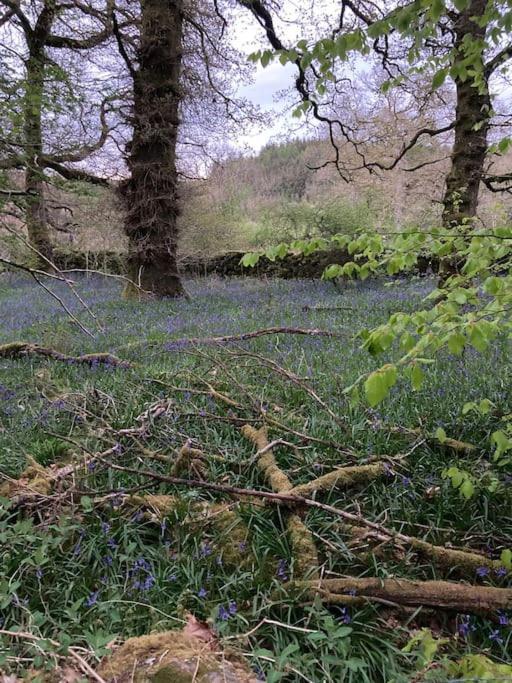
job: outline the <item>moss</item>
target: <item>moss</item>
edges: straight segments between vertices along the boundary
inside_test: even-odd
[[[294,561],[294,572],[297,577],[306,578],[312,578],[318,576],[319,561],[315,544],[311,533],[302,520],[297,514],[287,513],[286,518],[287,527]],[[278,466],[271,449],[267,451],[258,457],[258,466],[274,492],[281,493],[292,491],[293,485],[287,476]],[[254,443],[260,452],[269,446],[267,431],[264,426],[258,430],[249,425],[245,425],[242,429],[243,435]]]
[[[278,466],[272,451],[268,450],[258,458],[258,466],[267,481],[274,492],[281,493],[291,490],[293,485],[287,476]],[[259,451],[264,450],[268,445],[267,431],[264,426],[258,430],[249,425],[244,425],[242,432],[245,437],[254,443]]]
[[[289,583],[289,588],[294,587],[306,592],[307,598],[312,599],[318,595],[326,604],[363,604],[368,601],[405,606],[427,606],[467,613],[487,614],[496,612],[501,609],[510,609],[512,605],[512,589],[470,585],[460,583],[441,581],[412,581],[400,578],[345,578],[341,579],[327,579],[322,581],[300,582]]]
[[[39,493],[45,495],[50,494],[54,481],[54,476],[53,472],[48,470],[35,461],[31,456],[27,456],[28,465],[17,480],[8,481],[0,487],[0,496],[11,498],[24,493]]]
[[[129,495],[124,502],[135,507],[143,508],[148,511],[149,511],[159,520],[173,513],[180,504],[180,500],[174,496],[166,495],[155,495],[150,494],[146,495]]]
[[[346,488],[357,485],[368,483],[385,474],[385,467],[383,463],[376,463],[376,464],[339,468],[318,478],[301,485],[296,486],[289,491],[289,494],[304,497],[310,497],[315,493],[319,491],[328,491],[337,488]]]
[[[316,547],[311,533],[299,516],[294,514],[289,514],[287,521],[287,526],[294,559],[294,573],[295,577],[314,579],[319,576],[319,561]]]
[[[215,681],[231,683],[251,683],[256,680],[254,676],[242,661],[234,653],[226,652],[221,653],[213,652],[208,643],[196,638],[189,637],[180,632],[169,631],[129,639],[115,652],[104,661],[98,671],[99,675],[108,681],[119,683],[173,683],[214,683]]]

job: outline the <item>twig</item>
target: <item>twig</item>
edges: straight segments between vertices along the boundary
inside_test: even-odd
[[[49,638],[47,638],[36,636],[30,633],[22,632],[23,631],[18,632],[0,629],[0,635],[4,635],[9,637],[22,639],[36,642],[39,641],[47,641],[56,647],[60,647],[60,643]],[[76,660],[82,670],[83,671],[100,683],[108,683],[98,674],[94,670],[78,653],[75,648],[69,646],[68,650],[69,654]],[[65,659],[65,656],[57,653],[58,657]]]
[[[233,335],[214,337],[209,337],[183,338],[170,341],[168,345],[173,350],[192,345],[200,345],[204,344],[208,345],[221,344],[239,341],[243,341],[267,335],[278,334],[285,334],[311,336],[333,338],[345,336],[342,334],[320,329],[309,329],[282,327],[272,327],[269,328]]]

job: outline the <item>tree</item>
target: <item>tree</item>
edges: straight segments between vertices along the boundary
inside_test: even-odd
[[[454,138],[443,200],[442,225],[427,230],[405,229],[392,235],[362,231],[358,236],[336,235],[331,240],[338,246],[345,247],[353,260],[345,264],[331,264],[323,274],[326,279],[345,276],[365,278],[382,270],[391,276],[414,267],[423,251],[449,265],[442,287],[432,290],[424,310],[394,312],[384,324],[363,333],[363,347],[375,357],[395,349],[397,355],[344,390],[357,402],[361,386],[372,408],[385,399],[401,374],[409,379],[413,392],[421,388],[428,367],[442,351],[461,357],[467,347],[481,353],[501,339],[509,341],[512,330],[512,227],[486,228],[474,221],[481,182],[493,191],[511,191],[512,174],[489,174],[485,165],[489,152],[506,150],[511,144],[507,137],[490,146],[488,139],[490,127],[496,124],[491,79],[512,57],[510,38],[512,11],[509,3],[497,1],[455,0],[451,2],[418,0],[381,11],[372,3],[342,0],[339,20],[329,36],[309,45],[305,39],[287,50],[275,31],[273,18],[266,6],[258,0],[238,0],[250,9],[264,29],[273,51],[260,52],[253,57],[267,63],[278,53],[282,62],[294,62],[298,71],[296,86],[302,101],[295,113],[300,116],[307,111],[327,126],[335,154],[334,164],[345,173],[337,135],[354,146],[363,168],[388,170],[400,164],[424,136],[435,137],[453,130]],[[431,80],[430,99],[449,76],[454,82],[456,114],[446,124],[417,130],[390,162],[368,161],[361,141],[354,138],[352,126],[328,114],[333,101],[322,100],[331,82],[338,83],[335,61],[346,62],[350,53],[366,56],[378,55],[388,76],[382,85],[385,90],[412,84],[428,75]],[[509,467],[512,448],[512,418],[504,415],[502,428],[491,434],[494,467]],[[462,415],[474,412],[485,414],[499,408],[482,397],[463,406]],[[308,253],[329,245],[327,240],[293,242],[293,249]],[[248,254],[243,258],[246,265],[256,265],[260,254]],[[467,473],[456,473],[454,486],[459,486]],[[447,438],[442,428],[437,435],[441,442]],[[287,253],[286,245],[278,255]]]
[[[128,120],[133,133],[126,147],[127,164],[129,176],[120,188],[126,212],[125,228],[129,239],[128,269],[130,278],[141,288],[127,287],[125,295],[140,297],[142,292],[158,297],[176,297],[184,293],[177,265],[179,197],[178,177],[185,172],[178,170],[178,160],[185,167],[182,149],[200,150],[203,160],[210,155],[209,139],[221,128],[225,135],[226,125],[239,126],[251,115],[250,108],[230,95],[229,73],[239,62],[238,55],[222,44],[227,23],[214,1],[212,5],[183,4],[182,0],[143,0],[141,7],[139,35],[133,40],[120,30],[114,13],[113,21],[118,47],[133,85],[133,101]]]
[[[55,152],[49,150],[45,136],[43,114],[48,112],[47,91],[49,82],[66,82],[67,76],[64,70],[59,67],[52,55],[64,50],[87,51],[105,42],[113,33],[106,15],[92,4],[80,3],[59,3],[54,0],[44,0],[23,10],[21,4],[13,0],[1,0],[0,4],[7,8],[0,23],[14,34],[14,44],[19,43],[16,37],[21,33],[24,43],[20,56],[24,69],[24,74],[18,85],[18,97],[13,97],[12,67],[4,59],[3,70],[7,70],[2,89],[5,101],[19,107],[17,123],[8,127],[9,137],[3,139],[0,148],[0,169],[22,168],[25,176],[25,216],[30,243],[42,257],[41,266],[47,267],[52,258],[53,249],[48,227],[47,210],[44,196],[45,170],[50,169],[67,179],[86,180],[106,185],[105,179],[66,165],[70,163],[82,161],[102,147],[107,138],[109,131],[106,115],[110,97],[104,99],[99,109],[100,131],[97,139],[67,150],[58,143],[59,150]],[[85,31],[75,28],[79,37],[59,34],[59,27],[69,32],[69,26],[84,26],[88,27]]]
[[[509,41],[512,20],[509,5],[501,1],[473,0],[396,2],[379,6],[364,0],[342,0],[340,12],[331,34],[311,43],[304,39],[287,48],[276,32],[273,17],[266,4],[257,0],[240,0],[263,27],[273,52],[261,51],[254,56],[265,64],[277,55],[283,63],[294,62],[298,71],[296,86],[301,99],[296,115],[308,112],[326,126],[335,151],[334,162],[346,177],[353,169],[344,164],[339,148],[341,139],[355,147],[361,166],[373,172],[389,170],[407,160],[411,150],[428,138],[452,134],[451,162],[445,183],[442,220],[445,227],[450,228],[476,216],[480,185],[484,183],[491,191],[506,191],[512,188],[512,176],[487,173],[486,164],[495,148],[488,140],[490,130],[496,120],[496,90],[490,87],[512,58],[512,45]],[[391,160],[370,159],[364,138],[337,107],[343,82],[350,82],[349,72],[354,70],[353,62],[347,66],[354,55],[362,55],[365,60],[379,64],[382,74],[380,85],[385,93],[391,88],[401,89],[404,98],[416,97],[419,83],[428,77],[431,82],[416,110],[420,112],[426,99],[431,99],[447,79],[452,81],[453,109],[447,120],[432,125],[419,127],[402,145],[398,153]],[[355,88],[363,87],[356,68]]]

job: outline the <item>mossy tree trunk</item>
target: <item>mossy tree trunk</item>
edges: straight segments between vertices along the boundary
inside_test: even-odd
[[[45,46],[45,38],[54,18],[54,12],[49,5],[41,14],[34,30],[28,40],[29,55],[26,64],[26,83],[24,97],[24,144],[25,166],[26,218],[29,243],[39,252],[38,265],[46,270],[49,264],[45,259],[52,259],[53,252],[48,223],[44,195],[44,177],[42,127],[42,119],[44,84],[44,74],[46,61]]]
[[[179,123],[180,85],[182,54],[183,9],[181,0],[142,0],[142,6],[140,47],[138,56],[139,66],[134,75],[133,137],[127,149],[130,177],[122,188],[126,209],[125,229],[129,240],[128,271],[130,278],[146,292],[157,297],[175,297],[184,293],[177,267],[177,229],[178,201],[176,159],[176,148]],[[142,295],[139,289],[129,286],[124,294],[130,297]]]
[[[488,148],[487,138],[491,113],[491,102],[488,89],[488,77],[483,59],[483,53],[473,57],[478,60],[478,71],[483,76],[478,88],[470,74],[464,78],[463,71],[455,78],[456,92],[456,111],[454,144],[451,157],[451,166],[446,179],[446,185],[443,200],[443,225],[448,228],[463,224],[467,220],[475,217],[477,210],[479,190]],[[458,52],[455,66],[463,67],[468,57],[464,49],[465,43],[471,36],[472,42],[479,41],[484,44],[486,26],[481,26],[474,20],[484,15],[487,0],[471,0],[467,8],[459,14],[455,23],[455,46]]]

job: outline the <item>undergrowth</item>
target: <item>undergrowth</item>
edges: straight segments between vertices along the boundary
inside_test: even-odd
[[[91,306],[103,331],[66,289],[58,291],[96,338],[85,336],[46,294],[22,278],[0,283],[0,344],[18,340],[46,344],[69,354],[106,351],[134,363],[131,369],[61,363],[32,357],[0,361],[0,470],[6,479],[19,477],[30,459],[44,467],[71,462],[114,446],[114,463],[169,474],[169,463],[151,460],[148,451],[173,458],[185,443],[204,452],[200,475],[209,481],[250,489],[267,489],[254,462],[254,447],[240,435],[245,421],[259,426],[267,415],[295,433],[269,423],[270,438],[287,441],[273,449],[279,465],[297,485],[343,465],[362,463],[375,456],[391,458],[411,450],[411,436],[381,426],[419,427],[426,438],[389,475],[354,490],[327,492],[322,501],[440,545],[468,547],[495,558],[512,546],[509,475],[490,491],[484,480],[491,456],[487,442],[500,417],[492,414],[462,419],[462,404],[485,395],[505,413],[512,411],[510,345],[504,340],[488,354],[467,353],[461,359],[441,358],[418,393],[397,385],[379,412],[349,401],[343,390],[376,363],[358,347],[357,332],[385,321],[391,311],[415,309],[434,284],[430,280],[348,283],[337,289],[328,283],[200,280],[187,284],[193,300],[137,304],[121,302],[118,282],[93,278],[80,282],[80,293]],[[441,662],[471,655],[487,655],[499,663],[510,662],[510,613],[487,619],[432,610],[397,611],[392,604],[336,608],[297,599],[285,586],[296,566],[281,507],[248,505],[246,500],[146,480],[139,475],[116,471],[99,460],[84,471],[71,498],[54,497],[23,511],[3,498],[0,520],[0,628],[28,632],[42,638],[35,645],[5,637],[0,652],[0,668],[22,672],[29,667],[53,666],[49,640],[86,647],[100,658],[114,639],[181,627],[190,613],[210,624],[223,641],[242,650],[254,670],[270,681],[328,681],[402,683],[415,680],[452,681]],[[446,579],[427,559],[417,562],[407,550],[380,554],[355,549],[340,520],[317,508],[303,517],[315,537],[324,577],[365,576]],[[176,339],[238,333],[273,326],[329,329],[340,335],[334,338],[275,335],[229,345],[180,346]],[[148,488],[136,494],[173,494],[177,503],[165,515],[126,497],[145,481]],[[441,474],[450,465],[472,473],[476,494],[467,501]],[[430,659],[422,656],[422,641],[405,652],[403,648],[421,628],[428,628],[437,644]],[[475,444],[476,450],[454,452],[431,436],[441,426],[449,437]],[[222,504],[238,516],[233,525],[217,523],[211,504],[201,516],[196,510],[207,503]],[[509,586],[509,576],[480,573],[470,579],[480,585]],[[295,375],[295,382],[269,369],[268,358]],[[237,403],[236,408],[213,398],[208,385]],[[330,407],[331,415],[303,388],[306,383]],[[118,431],[143,426],[148,428],[130,436]]]

